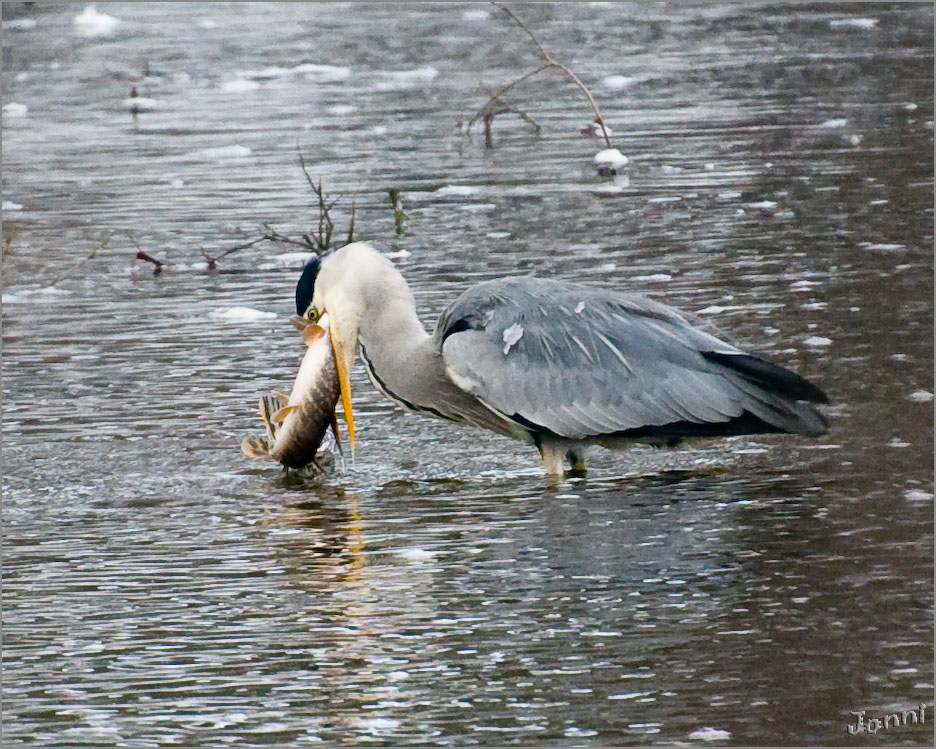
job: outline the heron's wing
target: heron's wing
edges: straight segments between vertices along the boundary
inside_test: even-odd
[[[802,401],[825,401],[823,393],[795,373],[748,355],[691,323],[683,313],[647,298],[588,287],[529,278],[516,278],[486,282],[468,290],[443,312],[434,335],[452,382],[504,416],[531,429],[575,439],[602,436],[729,434],[754,431],[824,432],[824,417]]]

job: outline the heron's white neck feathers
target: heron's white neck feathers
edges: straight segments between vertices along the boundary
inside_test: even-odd
[[[315,285],[313,304],[318,310],[328,312],[333,330],[340,335],[349,359],[353,359],[360,336],[370,345],[420,341],[427,336],[416,315],[414,298],[405,280],[390,260],[379,253],[367,243],[357,242],[345,246],[324,258]]]

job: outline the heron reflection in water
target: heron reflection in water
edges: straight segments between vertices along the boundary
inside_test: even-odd
[[[685,313],[641,295],[529,277],[515,277],[482,282],[468,289],[442,312],[432,335],[425,331],[417,317],[414,299],[406,281],[390,260],[365,243],[356,242],[308,261],[296,287],[296,312],[313,320],[327,312],[350,441],[353,448],[353,420],[348,373],[358,352],[374,385],[383,395],[407,410],[485,429],[531,444],[538,449],[548,474],[562,474],[566,460],[573,471],[584,471],[586,450],[593,445],[620,450],[636,440],[671,446],[686,438],[768,433],[824,434],[828,422],[813,404],[829,402],[823,392],[798,374],[746,353],[692,324]]]

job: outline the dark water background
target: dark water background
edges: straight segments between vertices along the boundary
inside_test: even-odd
[[[591,118],[579,92],[558,76],[534,78],[510,100],[543,126],[539,137],[517,117],[494,120],[495,150],[459,131],[492,90],[538,63],[530,39],[489,5],[107,4],[98,9],[122,20],[111,38],[81,39],[72,23],[81,6],[3,3],[3,732],[9,745],[118,744],[640,744],[651,743],[932,745],[930,723],[855,738],[845,733],[852,709],[875,716],[933,701],[933,6],[901,4],[803,5],[563,4],[516,7],[546,47],[590,84],[630,166],[614,182],[597,177],[590,161],[601,144],[578,133]],[[397,257],[428,323],[469,282],[520,272],[644,292],[713,320],[746,348],[801,371],[830,393],[831,432],[824,438],[754,437],[595,457],[588,478],[550,486],[531,448],[399,413],[354,372],[360,445],[354,465],[325,478],[295,478],[240,455],[240,439],[258,428],[256,397],[291,383],[302,349],[287,322],[300,257],[288,246],[258,246],[229,255],[212,274],[198,263],[267,223],[295,237],[317,219],[296,156],[297,138],[311,170],[336,197],[340,233],[356,191],[356,234]],[[385,188],[401,190],[409,226],[397,238]],[[133,86],[159,106],[133,120],[124,101]],[[171,268],[157,278],[136,255],[127,233]],[[238,320],[229,310],[241,306],[278,316]]]

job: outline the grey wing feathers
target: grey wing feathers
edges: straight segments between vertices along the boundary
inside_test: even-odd
[[[620,294],[595,288],[531,278],[512,278],[482,283],[465,292],[441,316],[435,332],[447,373],[454,383],[502,415],[531,429],[574,439],[614,436],[698,436],[772,431],[817,434],[825,432],[825,419],[809,402],[826,402],[824,394],[797,374],[745,353],[694,325],[681,312],[642,296]]]

